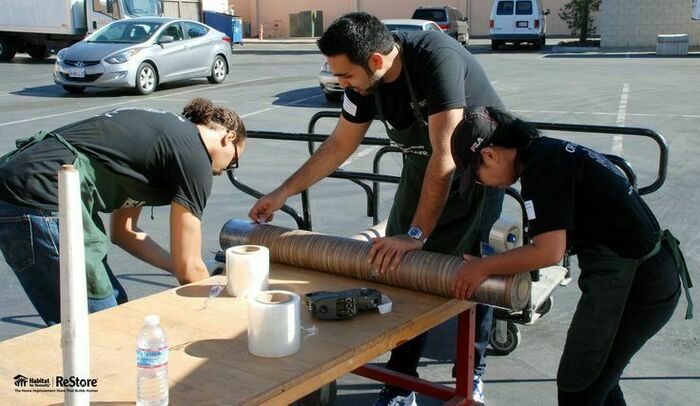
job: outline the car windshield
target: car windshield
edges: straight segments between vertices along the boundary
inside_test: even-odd
[[[391,31],[393,32],[406,31],[418,31],[422,30],[422,27],[417,25],[397,24],[387,24],[387,28]]]
[[[139,43],[147,41],[162,24],[155,22],[138,22],[125,20],[112,23],[99,30],[89,37],[86,42],[95,43]]]
[[[418,9],[414,12],[413,17],[415,19],[419,19],[440,22],[448,21],[446,13],[444,10]]]

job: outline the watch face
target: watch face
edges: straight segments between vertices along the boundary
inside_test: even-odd
[[[408,232],[408,234],[411,238],[416,239],[420,239],[422,236],[422,231],[417,227],[411,227]]]

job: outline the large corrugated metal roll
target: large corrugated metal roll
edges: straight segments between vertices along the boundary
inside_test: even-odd
[[[268,247],[273,262],[346,276],[452,298],[451,286],[462,261],[459,257],[423,251],[412,251],[406,255],[398,268],[379,276],[366,259],[371,243],[348,238],[290,229],[271,225],[263,225],[241,220],[229,220],[222,229],[220,235],[220,242],[222,249],[245,244],[262,245]],[[524,309],[530,299],[531,281],[529,272],[510,276],[493,276],[488,278],[476,291],[470,300],[477,302],[518,310]]]

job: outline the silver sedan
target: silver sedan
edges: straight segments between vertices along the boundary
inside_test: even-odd
[[[135,88],[139,94],[151,94],[161,83],[204,76],[212,83],[222,83],[227,76],[232,57],[231,38],[212,28],[194,21],[157,17],[145,17],[116,21],[100,29],[82,41],[58,52],[53,74],[54,81],[70,93],[81,93],[87,86],[111,88]]]

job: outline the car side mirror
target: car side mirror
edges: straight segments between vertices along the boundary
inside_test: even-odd
[[[543,14],[545,15],[549,15],[550,13],[550,9],[545,9]]]
[[[461,20],[466,22],[467,20],[468,22],[468,17],[463,17]]]
[[[161,44],[171,43],[174,42],[174,37],[169,35],[164,35],[159,38],[158,43]]]

